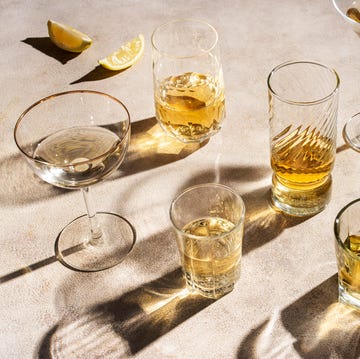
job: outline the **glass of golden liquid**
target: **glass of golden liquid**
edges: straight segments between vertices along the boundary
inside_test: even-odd
[[[270,140],[271,166],[273,171],[272,186],[272,199],[274,206],[286,213],[296,216],[306,216],[313,215],[323,210],[329,201],[331,194],[331,173],[334,163],[336,148],[338,97],[340,80],[336,71],[322,64],[308,61],[297,61],[284,63],[274,68],[268,77]]]
[[[344,207],[336,216],[334,228],[335,234],[335,245],[338,267],[339,301],[360,310],[360,199],[356,199]]]
[[[224,86],[217,31],[210,25],[203,21],[188,19],[178,19],[166,23],[156,28],[152,35],[154,95],[155,101],[156,118],[164,130],[181,141],[186,143],[203,141],[219,131],[225,116]]]
[[[176,197],[170,206],[170,218],[177,236],[177,242],[183,271],[188,289],[210,298],[216,299],[233,290],[234,286],[240,275],[240,267],[245,211],[244,200],[234,191],[225,185],[209,183],[190,187]]]

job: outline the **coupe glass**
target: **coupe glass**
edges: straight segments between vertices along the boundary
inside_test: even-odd
[[[67,225],[58,236],[55,243],[56,256],[62,264],[74,270],[90,272],[103,270],[112,267],[121,262],[134,246],[136,238],[135,229],[126,219],[114,213],[101,212],[96,213],[89,190],[89,186],[100,181],[115,171],[124,159],[130,139],[130,119],[128,110],[119,100],[107,94],[95,91],[79,90],[55,94],[40,100],[23,112],[17,121],[14,132],[15,142],[34,172],[45,181],[55,186],[70,189],[81,189],[86,204],[87,214],[77,218]]]

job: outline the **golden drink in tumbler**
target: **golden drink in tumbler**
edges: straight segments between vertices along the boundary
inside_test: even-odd
[[[186,280],[193,286],[200,289],[205,292],[217,291],[218,295],[233,287],[240,275],[240,263],[242,248],[242,233],[239,231],[230,232],[236,227],[233,223],[225,219],[216,217],[208,217],[195,220],[184,226],[182,238],[185,244],[181,247],[180,254]],[[215,241],[209,238],[213,236],[222,236],[221,241]]]
[[[339,80],[336,72],[320,64],[308,62],[293,62],[280,65],[271,72],[268,79],[269,95],[271,165],[273,170],[272,191],[272,199],[275,206],[289,214],[299,216],[311,215],[320,212],[326,205],[330,199],[331,189],[331,173],[334,163],[336,148],[336,126]]]
[[[212,132],[217,132],[220,128],[225,114],[224,91],[217,81],[210,76],[194,73],[186,73],[178,76],[170,76],[160,83],[155,93],[155,101],[156,115],[163,128],[167,131],[186,141],[192,141],[203,137]]]
[[[218,184],[209,184],[192,186],[175,198],[171,205],[170,216],[175,232],[183,271],[188,288],[204,296],[212,298],[218,298],[232,290],[240,275],[240,267],[245,211],[245,207],[241,197],[228,187]]]
[[[218,35],[215,29],[204,21],[188,19],[177,19],[159,26],[152,34],[154,95],[156,118],[163,129],[184,143],[195,142],[202,142],[217,133],[220,129],[225,116],[225,102],[223,76],[218,43]]]
[[[360,199],[357,199],[345,206],[336,217],[334,226],[335,238],[335,246],[338,269],[338,279],[339,301],[360,310]]]

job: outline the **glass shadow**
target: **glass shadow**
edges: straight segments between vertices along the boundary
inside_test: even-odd
[[[129,292],[114,300],[97,305],[85,313],[78,315],[67,316],[52,329],[43,339],[39,352],[39,359],[65,357],[71,357],[71,353],[76,353],[76,357],[87,357],[90,351],[93,357],[111,357],[124,358],[133,355],[215,301],[190,293],[185,289],[185,284],[180,267],[160,278],[150,282]]]
[[[240,345],[238,352],[238,359],[272,358],[279,357],[295,357],[307,359],[332,358],[341,358],[354,359],[360,357],[360,313],[349,307],[338,302],[338,295],[337,274],[335,274],[304,295],[292,304],[280,311],[275,311],[271,317],[250,332]]]

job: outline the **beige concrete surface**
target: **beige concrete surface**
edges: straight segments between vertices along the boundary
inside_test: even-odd
[[[0,229],[0,359],[45,358],[193,358],[197,359],[270,358],[360,358],[360,317],[337,303],[336,267],[333,238],[333,220],[339,209],[360,195],[360,155],[345,147],[341,132],[346,119],[360,110],[360,39],[336,12],[330,0],[315,1],[303,0],[224,0],[153,1],[129,0],[85,1],[0,0]],[[65,268],[54,258],[54,242],[59,231],[71,220],[85,212],[80,192],[58,190],[36,178],[20,156],[13,139],[13,128],[20,113],[36,100],[52,93],[72,89],[94,89],[114,95],[127,105],[132,117],[133,135],[128,155],[119,171],[110,179],[94,186],[93,191],[98,209],[118,212],[130,220],[136,228],[138,236],[134,250],[122,264],[100,273],[78,273]],[[331,202],[323,212],[306,220],[290,219],[272,210],[268,203],[271,174],[269,160],[266,77],[272,68],[282,62],[297,59],[315,60],[336,68],[341,79],[341,87],[338,124],[338,151],[333,176],[333,192]],[[209,21],[219,32],[226,89],[227,117],[221,132],[202,147],[184,147],[161,135],[154,120],[150,34],[158,24],[176,17],[195,17]],[[243,197],[247,207],[241,278],[233,292],[215,302],[184,293],[175,241],[168,216],[169,203],[179,191],[190,185],[204,182],[220,182],[235,188]],[[59,51],[49,42],[46,24],[49,18],[72,25],[95,39],[90,49],[76,56]],[[109,73],[97,67],[97,61],[139,33],[144,33],[146,43],[145,54],[135,66],[121,73]]]

